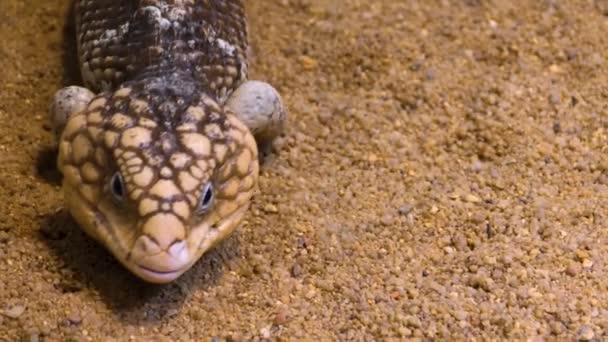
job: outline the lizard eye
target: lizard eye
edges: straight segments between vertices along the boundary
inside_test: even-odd
[[[214,192],[212,183],[208,181],[205,185],[200,198],[198,207],[198,211],[200,214],[204,213],[209,210],[213,203],[214,196]]]
[[[111,177],[109,187],[112,194],[117,200],[122,201],[124,198],[125,192],[123,180],[121,175],[120,172],[117,172]]]

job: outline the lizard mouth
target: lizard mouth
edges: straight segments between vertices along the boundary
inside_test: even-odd
[[[238,224],[249,207],[248,203],[240,207],[216,224],[212,225],[204,224],[191,235],[190,239],[195,241],[200,239],[200,243],[196,245],[196,254],[191,256],[187,262],[172,265],[172,266],[161,263],[153,264],[145,264],[145,258],[136,262],[126,263],[127,267],[131,269],[134,273],[147,282],[162,284],[167,283],[176,279],[191,268],[200,258],[203,254],[209,250],[222,239],[222,235],[228,235]]]
[[[140,272],[138,272],[141,276],[143,278],[148,281],[155,283],[165,283],[175,279],[181,275],[181,274],[187,270],[187,268],[183,268],[175,270],[169,271],[159,271],[137,264],[136,265]]]

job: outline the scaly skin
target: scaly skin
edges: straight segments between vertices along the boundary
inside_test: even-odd
[[[278,93],[268,85],[262,92],[251,91],[246,80],[247,67],[246,56],[247,40],[243,3],[236,0],[79,0],[76,8],[80,63],[86,87],[102,92],[95,96],[85,88],[71,87],[59,91],[51,111],[56,128],[60,133],[58,166],[64,176],[63,186],[66,205],[73,217],[86,232],[105,246],[125,267],[144,280],[157,283],[171,282],[189,269],[203,254],[231,233],[238,225],[246,212],[256,188],[259,168],[257,145],[250,129],[274,136],[279,132],[285,117]],[[259,105],[260,99],[273,105]],[[246,114],[233,113],[232,107]],[[243,83],[243,91],[234,92]]]

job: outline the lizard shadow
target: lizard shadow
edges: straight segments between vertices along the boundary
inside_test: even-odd
[[[102,247],[80,230],[69,214],[62,210],[46,217],[42,224],[39,237],[56,257],[62,280],[54,286],[60,291],[67,293],[86,291],[98,294],[101,299],[121,321],[136,325],[156,325],[161,324],[179,313],[183,305],[194,293],[216,286],[225,269],[232,259],[238,258],[241,253],[239,248],[238,233],[234,234],[205,255],[188,271],[178,279],[168,284],[160,285],[146,283],[133,275],[120,264]]]
[[[62,69],[61,82],[62,86],[79,85],[83,84],[78,64],[78,57],[76,31],[74,16],[75,6],[75,1],[70,1],[70,3],[64,17],[66,19],[62,28],[61,47],[61,59]],[[61,181],[61,176],[56,168],[57,150],[57,146],[43,146],[38,152],[36,159],[36,164],[37,176],[51,184],[60,185]]]
[[[72,0],[65,17],[66,18],[62,33],[62,42],[61,46],[62,56],[61,55],[63,69],[62,78],[62,82],[63,86],[78,85],[82,85],[83,83],[78,63],[76,62],[79,60],[78,56],[75,18],[75,1]]]
[[[42,179],[48,183],[53,185],[60,186],[62,177],[57,167],[56,163],[58,155],[58,150],[56,146],[49,145],[41,147],[36,156],[35,164],[36,168],[36,176]]]

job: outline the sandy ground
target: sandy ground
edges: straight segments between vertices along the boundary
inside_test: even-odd
[[[608,2],[585,0],[456,1],[388,0],[376,1],[272,0],[248,1],[253,49],[252,78],[267,80],[280,90],[291,114],[285,136],[274,145],[281,151],[269,157],[263,167],[259,194],[243,227],[176,282],[163,286],[148,285],[134,278],[97,245],[87,238],[62,211],[59,177],[54,167],[53,137],[45,117],[51,94],[64,84],[73,84],[73,44],[64,34],[69,1],[0,0],[0,340],[54,341],[63,340],[196,340],[305,339],[378,340],[392,338],[477,339],[551,337],[562,339],[601,340],[608,334],[608,93],[607,88]]]

